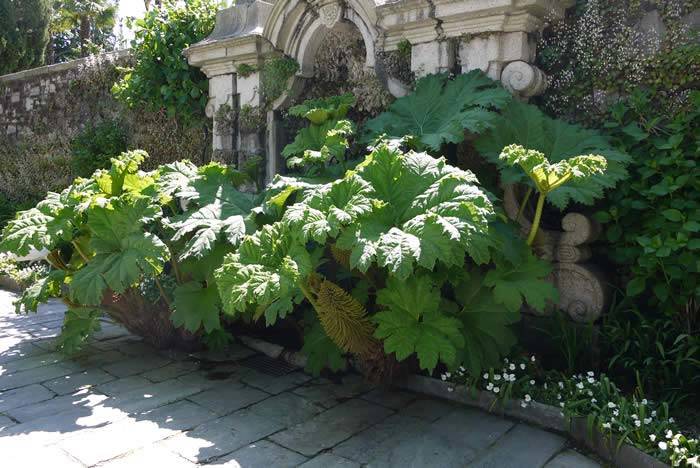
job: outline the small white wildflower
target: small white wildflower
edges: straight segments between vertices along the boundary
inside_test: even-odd
[[[501,379],[501,375],[500,374],[496,374],[495,376],[494,374],[494,380],[497,381]]]
[[[557,399],[560,400],[561,400],[562,397],[561,394],[557,394]]]
[[[486,389],[490,391],[494,386],[492,383],[489,383],[486,388]]]
[[[511,363],[509,366],[509,370],[515,370],[516,367],[515,364]]]
[[[602,427],[606,429],[610,429],[611,428],[611,424],[607,422],[602,424]]]
[[[589,377],[593,377],[595,375],[593,371],[588,371],[587,374]]]
[[[662,441],[658,443],[658,447],[663,451],[667,450],[668,445],[667,444],[667,443]]]
[[[576,387],[579,389],[583,389],[584,387],[583,383],[581,382],[580,382],[576,384]]]
[[[444,381],[446,381],[447,377],[445,374],[442,374],[441,376],[441,380]]]
[[[673,432],[670,430],[668,430],[666,434],[666,438],[669,439],[671,439],[673,436]]]
[[[673,446],[678,447],[679,445],[679,439],[677,438],[673,438],[671,442]]]
[[[653,418],[644,418],[643,422],[644,422],[645,425],[647,425],[651,423],[652,419]]]
[[[483,375],[483,379],[487,379],[489,378],[489,374],[488,373],[484,373]]]
[[[499,394],[500,388],[498,387],[494,387],[493,390],[493,392],[497,394],[498,392]]]
[[[616,406],[614,402],[608,402],[608,405],[607,403],[608,408],[615,408],[615,406]]]
[[[511,374],[509,375],[509,379],[511,382],[515,382],[516,378],[515,374]]]
[[[561,402],[560,404],[560,408],[561,406],[562,408],[565,406],[564,402]]]
[[[642,399],[641,402],[642,405],[646,405],[648,404],[648,400],[645,398],[646,399]]]
[[[460,371],[464,372],[467,370],[462,366],[460,366],[459,369]]]
[[[588,396],[592,397],[593,396],[593,392],[590,390],[589,389],[587,393],[588,395]]]
[[[509,359],[507,358],[505,358],[503,359],[504,363],[509,363]]]
[[[639,420],[635,420],[634,423],[636,427],[640,427],[641,425],[641,421]]]
[[[521,370],[525,370],[526,366],[524,363],[521,363],[520,366],[519,366]]]
[[[522,404],[520,404],[522,408],[526,408],[528,406],[527,403],[526,404],[523,400],[521,403]]]
[[[595,381],[595,379],[591,377],[588,377],[587,379],[588,383],[589,383],[593,384]]]
[[[656,417],[657,413],[656,410],[653,410],[651,414],[652,417]]]
[[[591,401],[592,404],[597,403],[597,399],[596,398],[592,398]]]
[[[558,385],[561,390],[562,388],[563,390],[564,386],[563,382],[559,381],[561,382],[558,382]]]
[[[526,402],[530,402],[532,399],[530,395],[528,394],[526,394],[525,397],[524,396]]]
[[[650,434],[652,435],[649,435],[650,440],[653,442],[655,441],[657,436],[654,434]]]
[[[619,414],[619,410],[615,409],[613,412],[614,416],[618,416]]]
[[[535,385],[535,381],[536,380],[532,379],[529,381],[530,385]],[[545,387],[546,389],[546,385],[545,383]]]
[[[536,360],[535,356],[533,354],[530,359],[532,361],[530,362],[535,362]]]
[[[638,415],[637,414],[633,414],[631,415],[632,419],[638,419]]]
[[[675,421],[676,420],[672,417],[668,419],[669,424],[670,423],[674,423]]]
[[[448,379],[449,378],[451,377],[451,373],[450,372],[446,372],[445,375]]]

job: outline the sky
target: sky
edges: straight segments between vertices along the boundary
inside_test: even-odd
[[[120,20],[129,17],[141,17],[145,11],[144,0],[120,0],[119,3],[118,16],[119,20],[115,26],[115,34],[119,36]],[[124,38],[127,43],[133,38],[133,32],[128,29],[124,22],[123,30]]]

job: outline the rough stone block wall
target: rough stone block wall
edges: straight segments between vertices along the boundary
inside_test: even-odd
[[[87,68],[95,66],[96,58],[85,58],[64,63],[36,68],[8,75],[0,76],[0,134],[14,140],[57,131],[66,131],[71,135],[84,126],[90,118],[89,111],[96,103],[85,102],[83,106],[74,101],[75,93],[70,93],[71,87]],[[110,89],[92,90],[91,95],[98,91],[102,96],[100,107],[104,108],[110,104],[117,105],[108,94]],[[123,52],[102,57],[117,64],[126,62],[128,55]]]

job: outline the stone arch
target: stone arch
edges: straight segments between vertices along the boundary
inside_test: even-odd
[[[295,59],[300,65],[300,71],[290,79],[285,93],[274,102],[273,108],[278,109],[287,105],[303,89],[304,80],[313,76],[316,53],[332,29],[356,28],[363,38],[365,49],[365,68],[374,69],[375,63],[375,46],[379,34],[374,25],[376,21],[375,4],[373,0],[351,0],[342,4],[335,1],[328,2],[280,1],[275,4],[266,21],[263,30],[263,36],[278,50]]]

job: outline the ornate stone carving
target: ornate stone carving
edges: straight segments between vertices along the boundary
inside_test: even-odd
[[[541,94],[543,93],[547,85],[546,76],[540,69],[524,61],[514,61],[506,65],[501,74],[501,81],[506,89],[518,96],[526,98]]]
[[[342,7],[337,3],[327,3],[329,4],[322,5],[319,9],[319,16],[323,25],[330,29],[337,23],[341,20],[342,16]]]
[[[592,265],[585,263],[591,256],[590,248],[586,244],[594,241],[600,233],[600,227],[596,222],[579,213],[568,213],[562,220],[562,231],[554,231],[541,228],[533,246],[537,255],[553,263],[553,271],[550,279],[559,290],[559,301],[556,306],[567,313],[572,320],[579,322],[595,321],[604,311],[608,294],[602,274]],[[519,199],[516,187],[509,185],[504,188],[504,207],[509,217],[515,220],[519,210]],[[523,231],[528,233],[531,223],[522,212],[517,221]]]

